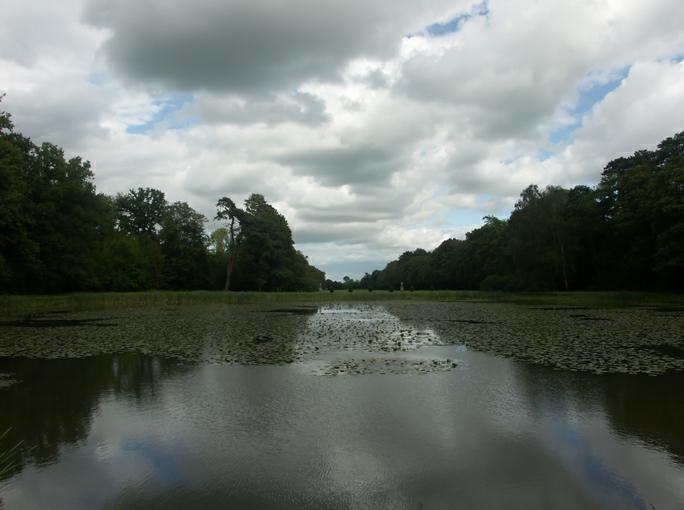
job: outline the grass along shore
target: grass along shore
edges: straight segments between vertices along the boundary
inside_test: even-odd
[[[378,291],[356,290],[352,292],[340,291],[332,292],[234,292],[212,291],[167,291],[76,293],[52,295],[0,295],[0,315],[35,314],[57,311],[79,311],[134,307],[190,305],[223,303],[228,304],[260,304],[294,302],[318,303],[352,301],[359,302],[401,300],[439,301],[467,301],[500,302],[535,305],[604,308],[616,308],[633,306],[648,307],[684,308],[684,294],[597,291],[569,292],[530,292],[524,293],[469,291]]]

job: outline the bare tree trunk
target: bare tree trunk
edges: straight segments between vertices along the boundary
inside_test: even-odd
[[[237,256],[238,243],[236,239],[235,230],[235,218],[231,218],[231,221],[229,229],[230,238],[229,243],[229,248],[230,252],[227,264],[226,273],[226,278],[224,287],[224,291],[229,291],[230,289],[231,279],[235,261]]]
[[[230,289],[231,278],[234,265],[235,257],[234,252],[228,257],[227,270],[224,291],[229,291]]]
[[[563,243],[559,241],[561,258],[562,272],[564,283],[564,287],[567,292],[569,289],[568,283],[566,261],[564,245]]]

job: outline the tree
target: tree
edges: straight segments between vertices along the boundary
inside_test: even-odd
[[[136,247],[135,251],[141,259],[137,265],[146,275],[138,280],[145,281],[145,288],[159,288],[165,285],[164,280],[164,256],[161,249],[159,233],[166,210],[168,204],[162,191],[151,188],[137,188],[116,196],[113,201],[116,212],[115,219],[118,231],[135,240]],[[131,242],[125,243],[131,248]]]
[[[245,202],[245,210],[250,214],[252,222],[250,232],[250,238],[257,240],[261,244],[260,259],[261,266],[267,275],[265,279],[265,285],[272,289],[291,287],[293,274],[291,270],[294,260],[295,253],[291,230],[285,217],[281,214],[259,194],[252,194]]]
[[[235,203],[229,197],[221,197],[217,203],[217,213],[214,219],[227,221],[228,231],[228,255],[224,290],[229,291],[230,289],[233,271],[243,237],[242,223],[246,216],[245,212],[236,207]]]
[[[125,194],[117,194],[115,201],[119,229],[128,234],[133,235],[142,235],[155,236],[160,227],[165,211],[167,205],[164,193],[159,190],[151,188],[138,188],[137,190],[131,189]]]
[[[27,287],[26,279],[31,272],[31,267],[38,264],[37,258],[39,247],[35,239],[29,234],[32,224],[28,211],[30,203],[27,196],[28,188],[25,176],[25,162],[22,151],[12,140],[13,128],[10,114],[0,111],[0,288],[12,288],[24,291]]]
[[[241,258],[239,258],[241,285],[254,290],[294,290],[300,287],[299,275],[295,272],[296,262],[296,254],[290,228],[285,218],[259,194],[251,194],[245,202],[244,239]]]
[[[518,286],[510,280],[513,280],[510,260],[509,231],[509,222],[492,216],[485,216],[483,226],[466,234],[466,241],[462,249],[457,251],[460,268],[460,273],[463,279],[461,288],[477,290],[485,284],[486,290],[491,290],[491,281],[485,283],[486,279],[491,276],[496,277],[496,290],[510,290]]]
[[[535,185],[531,185],[522,192],[510,219],[512,250],[515,266],[519,277],[524,283],[524,287],[542,290],[561,288],[569,290],[568,246],[570,242],[569,227],[566,216],[566,209],[569,191],[560,187],[549,186],[543,192]]]
[[[662,288],[680,288],[684,286],[684,268],[682,264],[682,251],[684,245],[680,235],[684,230],[684,132],[662,141],[655,151],[637,151],[632,156],[611,161],[604,169],[601,181],[597,189],[598,198],[605,215],[605,221],[611,225],[607,250],[610,254],[612,274],[611,284],[627,286],[633,288],[648,288],[656,285]]]
[[[230,198],[224,197],[218,201],[216,219],[226,221],[228,242],[225,289],[270,291],[315,290],[324,280],[324,274],[310,265],[305,257],[295,250],[291,231],[285,217],[281,214],[259,194],[252,194],[245,201],[245,210],[239,209]]]
[[[211,233],[210,238],[210,244],[214,253],[221,258],[225,256],[228,251],[229,247],[229,234],[227,228],[218,228]]]
[[[108,202],[105,196],[96,194],[90,163],[77,157],[66,160],[62,149],[49,143],[37,146],[18,136],[11,139],[22,152],[22,169],[27,200],[24,213],[31,225],[31,237],[37,240],[39,250],[35,261],[26,277],[25,284],[34,291],[66,291],[99,288],[96,276],[101,243],[102,225],[108,215]]]
[[[207,251],[208,239],[204,230],[205,217],[193,209],[186,202],[176,202],[166,207],[163,217],[159,234],[164,261],[164,287],[175,289],[189,289],[207,287]]]

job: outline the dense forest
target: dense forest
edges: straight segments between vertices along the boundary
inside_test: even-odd
[[[0,111],[0,292],[47,293],[87,290],[211,289],[289,291],[294,290],[318,290],[325,274],[309,264],[305,256],[294,248],[291,231],[285,218],[259,194],[250,195],[242,210],[225,196],[218,201],[216,219],[225,221],[226,227],[217,229],[209,237],[205,231],[206,218],[184,202],[168,203],[162,190],[139,188],[113,197],[96,192],[90,164],[78,157],[67,160],[61,148],[49,143],[35,145],[30,139],[14,131],[10,114]]]
[[[486,216],[484,225],[468,233],[464,240],[448,239],[431,252],[422,249],[406,252],[382,270],[367,274],[358,281],[348,279],[341,283],[327,282],[341,288],[399,289],[403,282],[404,289],[559,290],[599,289],[642,290],[684,290],[684,131],[661,142],[655,151],[641,150],[629,157],[615,159],[606,166],[597,187],[578,186],[568,189],[552,185],[542,190],[533,184],[524,190],[507,220]]]
[[[184,202],[168,203],[162,190],[139,188],[112,197],[96,192],[90,164],[78,157],[66,160],[62,149],[50,143],[37,144],[14,130],[9,113],[0,112],[0,290],[7,292],[59,292],[83,290],[210,289],[279,291],[318,290],[326,275],[309,264],[305,256],[295,249],[288,221],[258,193],[250,196],[241,209],[228,197],[218,199],[215,219],[226,225],[207,236],[205,229],[206,218]],[[488,215],[483,226],[468,233],[464,240],[448,239],[430,253],[422,249],[406,252],[383,268],[356,281],[345,277],[345,282],[325,281],[328,288],[407,289],[558,290],[585,289],[627,289],[684,290],[684,132],[663,141],[655,151],[642,150],[629,157],[614,160],[607,164],[597,187],[577,186],[567,189],[553,185],[541,190],[533,184],[524,190],[507,221]]]

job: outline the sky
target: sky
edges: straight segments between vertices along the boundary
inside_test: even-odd
[[[488,215],[507,217],[525,186],[596,184],[607,161],[643,149],[652,149],[663,139],[684,130],[684,3],[680,0],[492,0],[483,2],[432,0],[395,1],[385,0],[119,0],[4,0],[0,22],[0,93],[7,93],[0,108],[12,113],[16,129],[38,142],[49,141],[92,162],[98,191],[113,194],[145,186],[163,189],[169,201],[185,201],[208,217],[207,230],[220,226],[213,219],[217,199],[226,195],[239,204],[251,193],[260,193],[288,218],[297,247],[334,280],[379,269],[406,250],[433,249],[447,238],[462,238]]]

